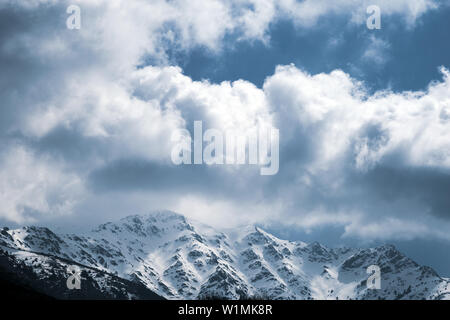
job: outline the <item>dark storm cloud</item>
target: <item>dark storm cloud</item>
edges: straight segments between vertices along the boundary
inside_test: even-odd
[[[104,143],[104,139],[96,137],[87,137],[75,129],[61,126],[57,126],[41,137],[37,138],[25,136],[19,132],[13,133],[8,135],[9,138],[17,143],[25,145],[39,154],[50,155],[55,158],[65,162],[73,164],[83,170],[89,170],[93,160],[97,158],[107,156],[108,151]]]
[[[78,35],[67,30],[65,23],[67,17],[65,4],[61,2],[51,6],[41,6],[38,11],[34,8],[29,9],[11,4],[0,7],[0,95],[1,99],[0,118],[0,133],[5,135],[9,131],[19,131],[24,127],[23,120],[32,112],[36,112],[48,106],[51,101],[68,94],[65,88],[67,81],[87,71],[99,62],[98,58],[94,53],[90,44],[81,41]],[[52,49],[53,44],[57,49]],[[61,43],[62,47],[58,47]]]
[[[147,160],[139,159],[125,159],[110,163],[103,167],[92,171],[89,176],[89,183],[92,189],[98,192],[120,191],[124,192],[137,191],[149,191],[168,192],[176,194],[196,194],[210,197],[242,199],[247,200],[256,196],[255,191],[251,186],[255,183],[263,183],[264,177],[259,177],[259,167],[242,166],[238,172],[242,172],[246,179],[238,179],[234,177],[236,173],[232,174],[221,166],[186,165],[176,166],[169,163],[152,162]]]
[[[412,204],[417,203],[422,204],[425,208],[429,208],[431,214],[441,218],[450,219],[450,174],[436,169],[428,168],[414,168],[400,167],[395,168],[389,167],[378,167],[361,177],[355,177],[358,183],[361,188],[367,188],[367,194],[371,196],[374,203],[381,201],[388,203],[397,201],[401,199]],[[415,210],[412,206],[409,210]]]

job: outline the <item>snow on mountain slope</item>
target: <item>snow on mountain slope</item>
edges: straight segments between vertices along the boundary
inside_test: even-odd
[[[44,294],[44,297],[51,297],[61,299],[117,299],[126,300],[131,299],[160,300],[162,298],[150,290],[143,284],[124,279],[117,276],[78,264],[72,261],[48,255],[7,248],[4,248],[0,250],[0,282],[3,285],[13,284],[16,291],[21,288],[23,288],[36,294]],[[67,286],[67,282],[69,275],[69,267],[75,267],[79,272],[82,283],[79,290],[68,290]]]
[[[0,234],[0,245],[18,250],[42,253],[74,261],[93,268],[111,273],[123,278],[139,282],[151,290],[169,299],[225,298],[234,299],[257,296],[272,299],[450,299],[450,280],[441,277],[429,267],[420,266],[400,253],[392,246],[384,246],[371,249],[327,248],[316,242],[311,244],[281,240],[258,228],[250,227],[239,229],[218,231],[199,223],[187,220],[184,216],[167,211],[141,216],[129,216],[117,222],[108,222],[85,234],[56,234],[47,228],[27,227],[15,230],[1,229]],[[366,284],[367,277],[366,268],[374,263],[381,268],[382,285],[380,290],[367,289]]]

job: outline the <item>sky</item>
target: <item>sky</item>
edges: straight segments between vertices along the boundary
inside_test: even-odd
[[[450,260],[445,253],[450,249],[450,47],[447,32],[450,28],[450,2],[434,0],[302,0],[190,0],[94,0],[57,1],[53,0],[0,0],[0,225],[17,226],[30,224],[47,225],[57,228],[82,228],[129,215],[167,208],[216,227],[257,224],[283,238],[321,242],[331,246],[368,246],[391,242],[419,263],[430,265],[443,275],[450,276]],[[257,165],[175,165],[171,160],[173,133],[185,128],[193,134],[194,121],[202,121],[204,127],[221,131],[250,132],[263,124],[279,129],[279,169],[276,175],[262,176]],[[368,29],[366,8],[377,4],[381,14],[381,29]],[[81,28],[68,29],[69,5],[80,7]]]

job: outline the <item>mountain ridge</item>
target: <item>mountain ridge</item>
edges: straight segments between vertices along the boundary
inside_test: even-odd
[[[270,299],[450,299],[450,280],[439,276],[432,268],[419,265],[401,253],[392,245],[366,249],[350,248],[329,248],[317,242],[288,241],[280,239],[258,227],[251,226],[225,231],[220,231],[170,211],[160,211],[143,215],[131,215],[114,222],[104,223],[83,234],[57,234],[45,227],[25,227],[13,230],[4,228],[0,230],[0,246],[19,259],[21,255],[11,251],[16,250],[21,252],[32,251],[38,255],[52,255],[57,259],[66,259],[139,284],[167,299],[198,299],[217,298],[236,299],[252,297],[264,297]],[[376,264],[381,268],[381,290],[368,289],[365,283],[368,277],[366,270],[368,266]]]

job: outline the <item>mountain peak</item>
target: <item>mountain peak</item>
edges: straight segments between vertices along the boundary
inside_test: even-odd
[[[185,222],[186,220],[185,216],[181,214],[172,211],[166,210],[156,210],[158,211],[153,211],[146,214],[139,215],[139,214],[130,215],[120,219],[120,221],[127,222],[140,223],[160,221],[164,222],[173,221],[181,221]]]
[[[111,232],[115,234],[126,232],[133,233],[143,237],[155,235],[166,232],[170,229],[192,229],[192,226],[188,223],[186,218],[182,215],[171,211],[166,210],[164,211],[156,211],[146,214],[140,215],[136,214],[127,216],[115,222],[109,222],[100,225],[92,231],[95,232]]]
[[[0,247],[24,263],[29,263],[32,268],[43,264],[35,264],[34,260],[62,259],[143,284],[147,288],[169,299],[215,297],[235,299],[244,296],[262,296],[272,299],[320,299],[324,298],[355,299],[429,299],[450,297],[450,281],[437,275],[431,268],[422,267],[402,254],[392,245],[363,249],[340,248],[332,249],[315,242],[308,244],[279,239],[256,225],[218,231],[172,211],[156,211],[143,215],[131,215],[114,222],[108,222],[99,226],[92,232],[84,235],[62,234],[57,235],[47,228],[30,227],[14,230],[0,229]],[[362,285],[367,279],[367,267],[374,264],[381,267],[383,288],[378,291],[368,290]],[[27,260],[31,250],[34,255],[32,260]],[[36,274],[45,274],[40,270],[36,269]]]

